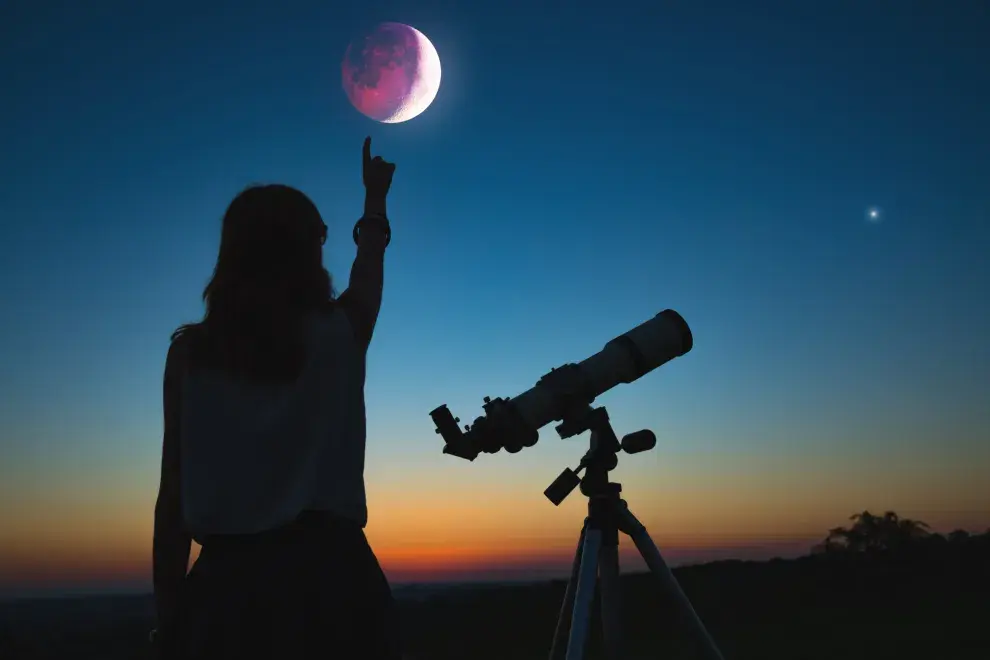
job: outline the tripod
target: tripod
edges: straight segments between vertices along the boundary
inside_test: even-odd
[[[630,536],[652,574],[659,578],[661,589],[674,599],[705,660],[722,660],[722,655],[645,528],[628,509],[625,501],[620,498],[621,484],[609,482],[609,473],[618,463],[617,452],[636,453],[652,449],[656,442],[654,434],[648,430],[632,433],[618,441],[605,409],[586,407],[567,419],[556,428],[562,439],[591,430],[590,448],[576,470],[565,469],[544,494],[557,506],[579,485],[582,493],[589,498],[588,513],[582,529],[559,617],[550,654],[550,660],[583,660],[596,585],[598,577],[604,643],[607,660],[621,660],[625,658],[619,597],[619,531]],[[584,477],[576,475],[583,469]]]

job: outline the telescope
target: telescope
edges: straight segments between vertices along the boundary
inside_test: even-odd
[[[570,363],[554,369],[541,377],[535,386],[512,399],[484,397],[484,414],[461,431],[459,421],[444,404],[430,412],[438,434],[445,440],[444,453],[472,461],[482,452],[495,453],[503,449],[513,454],[536,444],[540,428],[552,422],[564,420],[556,429],[562,439],[582,433],[588,428],[581,424],[570,424],[569,420],[583,417],[583,413],[598,396],[621,383],[631,383],[669,361],[690,351],[693,345],[692,333],[687,323],[676,311],[668,309],[607,343],[601,351],[576,364]],[[631,437],[627,451],[634,452],[636,439]]]
[[[575,469],[566,468],[543,493],[557,507],[577,486],[588,499],[588,513],[581,531],[551,647],[549,660],[584,660],[594,599],[597,592],[606,660],[623,660],[626,656],[622,634],[622,614],[618,601],[620,532],[630,537],[649,569],[675,605],[705,660],[724,660],[715,643],[644,526],[629,509],[621,496],[622,484],[611,481],[610,472],[617,467],[619,452],[634,454],[654,448],[657,439],[652,431],[644,429],[618,439],[605,408],[591,406],[595,398],[621,383],[630,383],[693,348],[693,337],[688,325],[677,312],[667,309],[646,322],[606,343],[603,349],[580,363],[563,365],[542,376],[534,387],[511,399],[485,399],[484,414],[462,430],[445,404],[429,413],[445,443],[444,452],[473,462],[480,452],[495,453],[503,448],[513,453],[537,443],[539,429],[552,421],[562,421],[555,429],[562,440],[590,430],[589,449]]]

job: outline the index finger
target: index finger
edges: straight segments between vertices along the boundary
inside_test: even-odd
[[[369,136],[365,138],[363,145],[363,161],[366,166],[371,160],[371,137]]]

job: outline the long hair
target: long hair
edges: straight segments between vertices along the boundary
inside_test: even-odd
[[[218,258],[213,274],[203,293],[206,309],[203,320],[179,327],[172,336],[172,342],[181,340],[186,343],[186,353],[191,366],[218,369],[236,378],[264,382],[278,382],[295,379],[306,356],[301,323],[307,312],[330,304],[334,297],[331,277],[322,262],[322,245],[326,238],[326,227],[314,203],[300,191],[284,185],[260,185],[247,188],[235,197],[224,214]]]

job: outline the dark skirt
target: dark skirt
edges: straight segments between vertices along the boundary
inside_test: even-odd
[[[202,550],[186,581],[182,644],[190,660],[260,659],[363,658],[370,660],[398,660],[401,656],[397,617],[390,587],[360,526],[311,512],[284,528],[256,535],[202,538]]]

